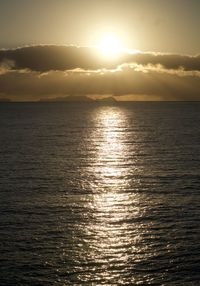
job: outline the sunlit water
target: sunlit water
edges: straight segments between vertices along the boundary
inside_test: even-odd
[[[199,259],[200,251],[200,198],[200,103],[128,103],[111,105],[89,104],[40,103],[36,104],[0,104],[0,243],[1,259],[0,266],[0,285],[32,285],[37,286],[56,285],[200,285]]]

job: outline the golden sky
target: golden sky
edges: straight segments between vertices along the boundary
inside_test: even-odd
[[[108,31],[117,35],[127,48],[148,51],[178,53],[195,54],[199,52],[200,44],[200,38],[198,34],[200,23],[199,13],[200,9],[200,0],[33,0],[0,0],[0,44],[1,48],[7,48],[25,45],[36,44],[50,44],[88,46],[95,45],[104,33]]]
[[[199,15],[200,7],[200,0],[98,0],[0,0],[0,98],[8,98],[18,100],[37,100],[42,98],[71,95],[110,95],[118,97],[149,99],[168,100],[199,100],[200,80],[200,38],[198,32],[200,21]]]

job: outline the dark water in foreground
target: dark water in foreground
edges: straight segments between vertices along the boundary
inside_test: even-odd
[[[95,104],[40,103],[36,104],[4,104],[0,105],[0,266],[0,285],[32,285],[37,286],[56,285],[200,285],[200,167],[200,103],[131,103],[106,106]]]

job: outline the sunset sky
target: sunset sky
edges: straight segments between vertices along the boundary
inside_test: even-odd
[[[80,95],[99,96],[112,95],[121,100],[129,98],[136,100],[200,100],[200,39],[199,35],[200,19],[199,15],[200,7],[200,0],[56,0],[0,0],[0,98],[5,98],[17,100],[37,100],[44,98],[71,95]]]

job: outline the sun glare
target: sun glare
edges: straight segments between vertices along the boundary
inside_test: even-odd
[[[98,45],[101,52],[105,57],[115,57],[119,55],[122,51],[122,46],[118,38],[115,37],[111,35],[106,35],[102,40],[99,45]]]

